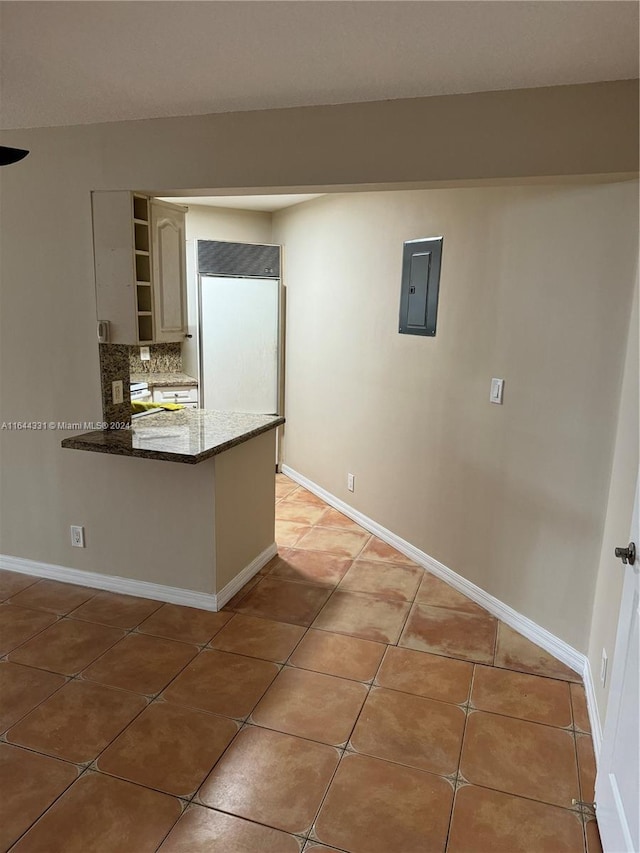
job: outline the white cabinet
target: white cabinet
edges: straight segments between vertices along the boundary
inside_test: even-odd
[[[181,342],[186,332],[185,215],[186,208],[157,201],[140,194],[123,191],[96,191],[92,195],[93,229],[97,309],[98,321],[109,321],[109,343],[142,345],[160,342]]]
[[[157,343],[183,341],[187,330],[185,214],[184,208],[158,200],[151,200],[151,233],[154,322],[155,329],[154,338]]]
[[[178,386],[155,386],[153,389],[153,403],[178,403],[190,408],[198,408],[198,386],[180,385]]]

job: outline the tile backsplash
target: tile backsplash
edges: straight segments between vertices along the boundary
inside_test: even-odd
[[[125,345],[107,344],[99,343],[99,349],[103,418],[107,424],[131,424],[131,412],[129,378],[129,347]],[[112,397],[112,381],[122,380],[123,386],[123,402],[119,404],[113,404]]]
[[[132,345],[129,349],[129,357],[130,373],[134,374],[145,373],[159,373],[182,372],[182,356],[180,343],[150,344],[150,361],[144,361],[140,360],[140,347]]]
[[[103,417],[104,422],[121,425],[131,423],[130,383],[129,378],[131,373],[157,373],[182,372],[181,343],[158,344],[150,346],[150,361],[141,362],[139,346],[104,344],[100,343],[99,348]],[[123,384],[123,403],[114,405],[112,401],[112,381],[121,380]]]

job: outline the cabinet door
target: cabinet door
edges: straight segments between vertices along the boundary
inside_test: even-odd
[[[154,304],[155,342],[175,342],[182,341],[186,332],[187,321],[186,312],[186,269],[185,212],[183,208],[153,199],[151,206]]]

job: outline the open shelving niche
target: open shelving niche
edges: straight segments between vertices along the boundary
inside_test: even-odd
[[[154,340],[153,295],[151,267],[150,199],[144,196],[133,194],[132,198],[133,212],[133,233],[136,294],[137,329],[139,345],[151,344]]]

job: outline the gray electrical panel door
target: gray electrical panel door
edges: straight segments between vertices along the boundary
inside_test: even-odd
[[[403,251],[403,258],[399,326],[399,332],[405,334],[435,336],[436,328],[443,237],[405,241]]]

